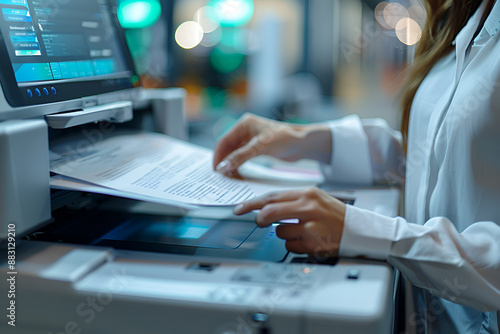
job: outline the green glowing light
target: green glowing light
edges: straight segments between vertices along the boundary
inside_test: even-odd
[[[253,0],[212,0],[208,2],[208,6],[215,8],[213,12],[214,17],[209,17],[217,21],[222,26],[240,26],[245,24],[249,22],[252,17],[254,13],[254,4]]]
[[[119,4],[117,12],[118,18],[123,28],[128,29],[137,29],[146,28],[154,24],[161,16],[161,5],[159,0],[125,0]]]
[[[212,50],[210,57],[210,62],[214,68],[218,71],[222,73],[229,73],[234,71],[243,65],[245,59],[245,55],[240,53],[227,53],[219,49]]]
[[[228,96],[227,95],[226,91],[217,87],[207,87],[202,91],[202,95],[204,102],[208,107],[218,109],[224,107],[227,101]]]
[[[222,29],[220,44],[227,49],[234,51],[241,51],[245,49],[246,45],[245,33],[243,29],[230,27],[226,27]]]

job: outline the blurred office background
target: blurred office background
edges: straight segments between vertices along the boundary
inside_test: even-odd
[[[202,144],[209,146],[247,111],[276,119],[300,123],[316,122],[340,117],[350,113],[357,113],[364,117],[383,117],[395,128],[399,127],[398,93],[425,20],[425,10],[418,0],[403,0],[388,2],[373,0],[118,0],[118,18],[125,30],[144,87],[183,87],[187,90],[186,113],[192,136]]]

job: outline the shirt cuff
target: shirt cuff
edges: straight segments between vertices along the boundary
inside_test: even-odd
[[[321,164],[321,168],[324,175],[327,180],[341,183],[369,185],[373,183],[373,172],[370,158],[369,141],[360,118],[356,115],[351,115],[340,119],[327,123],[331,130],[332,136],[332,159],[330,165],[325,164]]]
[[[389,256],[395,235],[397,219],[385,216],[349,205],[347,205],[342,236],[339,251],[339,256],[344,257],[354,257],[363,256],[374,259],[386,260]]]

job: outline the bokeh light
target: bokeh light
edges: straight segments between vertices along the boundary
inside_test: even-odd
[[[214,18],[221,26],[240,26],[245,24],[249,22],[252,17],[254,13],[254,5],[253,0],[212,0],[207,4],[214,9]]]
[[[199,45],[202,40],[204,35],[203,30],[200,24],[196,22],[192,21],[186,21],[180,25],[177,29],[175,33],[175,39],[179,46],[185,49],[191,49]]]
[[[209,86],[202,90],[201,94],[204,104],[211,108],[218,109],[223,108],[226,103],[228,98],[228,94],[225,90],[218,87],[213,86]]]
[[[385,20],[384,15],[384,10],[389,3],[387,2],[380,2],[376,7],[374,13],[375,11],[375,17],[377,21],[380,25],[386,29],[391,29],[391,25],[390,27]]]
[[[219,26],[218,28],[210,32],[204,34],[203,38],[200,44],[206,47],[212,47],[216,45],[221,41],[222,37],[222,30]]]
[[[402,5],[394,2],[392,3],[387,4],[383,10],[383,17],[388,26],[392,28],[396,28],[397,23],[402,19],[404,18],[408,18],[409,17],[409,13],[407,9]]]
[[[408,17],[400,20],[396,25],[396,34],[399,40],[403,43],[407,45],[414,45],[420,40],[422,33],[421,29],[418,23],[414,20]]]
[[[213,67],[218,71],[222,73],[229,73],[234,71],[243,65],[245,59],[245,55],[240,53],[231,53],[225,52],[220,49],[214,49],[210,56],[210,62]]]
[[[418,5],[413,5],[408,8],[409,16],[411,18],[421,25],[421,26],[425,23],[426,15],[425,9],[422,6]]]
[[[117,14],[119,21],[123,28],[128,29],[139,29],[146,28],[154,24],[161,16],[161,5],[159,0],[125,0],[120,3],[117,10]]]
[[[193,20],[196,22],[200,24],[203,29],[204,33],[210,33],[216,30],[216,29],[220,27],[219,23],[213,18],[216,16],[214,8],[209,6],[205,6],[197,10],[194,16]]]
[[[220,42],[221,46],[229,50],[244,51],[246,48],[247,39],[245,30],[238,28],[227,27],[222,29],[222,34]]]

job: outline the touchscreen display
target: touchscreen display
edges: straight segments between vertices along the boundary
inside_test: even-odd
[[[131,86],[133,71],[122,39],[120,28],[107,0],[0,0],[0,26],[3,43],[2,47],[6,50],[11,68],[9,72],[12,80],[7,80],[4,72],[2,86],[8,86],[10,101],[15,100],[13,104],[34,104],[84,96]],[[18,92],[12,86],[13,80],[17,86]],[[7,70],[3,61],[2,72]],[[62,94],[60,98],[56,98],[58,94]],[[83,82],[87,83],[78,87]]]

